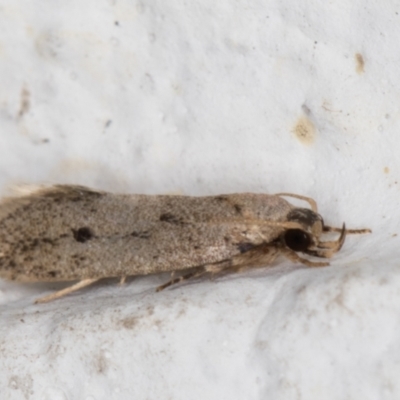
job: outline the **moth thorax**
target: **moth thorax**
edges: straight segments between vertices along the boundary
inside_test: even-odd
[[[309,209],[301,208],[295,208],[289,212],[287,216],[287,220],[300,223],[304,228],[304,230],[310,233],[314,238],[319,238],[323,230],[323,218],[317,213]]]

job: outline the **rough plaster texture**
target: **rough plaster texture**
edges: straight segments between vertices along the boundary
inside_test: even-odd
[[[329,268],[311,269],[284,261],[274,268],[181,286],[155,295],[153,288],[167,279],[166,275],[137,278],[121,288],[110,280],[46,305],[32,305],[34,298],[63,285],[0,283],[0,399],[100,400],[105,399],[398,399],[400,395],[400,271],[399,265],[400,93],[399,58],[400,10],[396,1],[218,1],[90,1],[0,0],[0,193],[6,194],[10,186],[23,183],[77,183],[108,190],[142,193],[177,193],[199,195],[229,192],[295,192],[315,197],[328,224],[372,228],[373,235],[349,238]]]

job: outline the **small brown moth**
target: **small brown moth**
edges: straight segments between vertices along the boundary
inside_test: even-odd
[[[327,266],[327,262],[315,262],[302,257],[299,253],[324,259],[332,257],[342,247],[347,233],[368,233],[369,229],[349,230],[325,226],[322,218],[317,212],[316,202],[308,197],[284,193],[273,195],[245,193],[203,197],[156,195],[135,195],[113,194],[78,186],[59,185],[42,189],[25,196],[5,199],[0,204],[0,277],[21,282],[80,280],[76,284],[37,300],[43,302],[56,299],[106,277],[120,277],[122,282],[128,276],[189,270],[161,286],[158,291],[186,279],[199,277],[207,273],[212,275],[268,265],[279,255],[311,267]],[[281,197],[288,196],[307,201],[312,209],[295,207]],[[340,232],[338,239],[334,241],[321,241],[321,237],[325,232]]]

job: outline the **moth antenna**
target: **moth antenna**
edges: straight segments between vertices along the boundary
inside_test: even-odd
[[[288,193],[279,193],[275,195],[278,196],[283,196],[295,198],[308,202],[313,212],[319,213],[318,212],[317,204],[315,200],[309,197]]]
[[[364,234],[371,233],[373,232],[369,229],[349,229],[351,230],[346,230],[346,234]],[[342,232],[342,228],[338,228],[329,226],[324,226],[323,229],[324,232]]]

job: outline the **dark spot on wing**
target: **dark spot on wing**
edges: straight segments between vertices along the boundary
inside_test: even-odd
[[[94,236],[90,228],[86,227],[83,227],[76,230],[72,229],[73,234],[74,238],[77,242],[83,243],[89,240]]]
[[[228,197],[223,195],[219,195],[221,196],[215,196],[215,200],[220,201],[218,202],[228,201]]]
[[[161,221],[173,224],[181,224],[179,225],[185,224],[184,220],[181,218],[174,215],[170,213],[165,213],[161,215],[159,219]]]
[[[256,247],[257,246],[252,243],[248,242],[237,243],[237,247],[240,252],[240,253],[244,253]]]
[[[237,213],[240,214],[242,213],[242,206],[241,206],[238,204],[234,204],[234,208]]]
[[[56,277],[57,273],[56,271],[49,271],[48,274],[49,277]]]
[[[57,203],[67,201],[77,202],[78,201],[92,200],[104,196],[104,193],[100,192],[84,187],[78,186],[58,185],[43,191],[40,193],[40,197],[45,198],[49,198],[53,201]]]
[[[41,239],[42,243],[45,243],[53,245],[55,244],[55,241],[54,240],[50,238],[45,237]]]
[[[131,236],[140,238],[145,239],[147,239],[151,237],[151,234],[147,231],[133,231],[131,234]]]
[[[27,253],[27,252],[35,250],[35,248],[39,246],[39,241],[36,237],[35,239],[29,239],[23,242],[20,242],[20,244],[16,244],[15,247],[20,247],[22,253]]]

